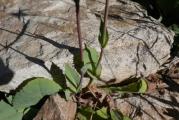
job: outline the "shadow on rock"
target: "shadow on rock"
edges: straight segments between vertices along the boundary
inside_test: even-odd
[[[164,114],[173,118],[173,120],[178,120],[179,118],[179,111],[176,109],[167,108],[166,111],[165,113],[164,111]]]
[[[14,72],[10,69],[9,68],[9,67],[4,64],[1,58],[0,59],[0,85],[4,85],[9,83],[12,79],[14,75]]]

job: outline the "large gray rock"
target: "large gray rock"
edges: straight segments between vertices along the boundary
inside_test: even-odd
[[[23,80],[33,77],[44,77],[51,78],[49,71],[52,62],[56,63],[59,67],[63,68],[64,63],[73,63],[73,53],[78,51],[78,46],[75,17],[75,6],[73,0],[55,0],[51,1],[47,0],[5,0],[0,2],[0,85],[0,91],[8,91],[17,87]],[[159,70],[164,62],[170,57],[170,51],[173,40],[173,33],[171,32],[156,20],[148,16],[145,10],[140,5],[128,0],[111,0],[110,3],[109,20],[108,27],[110,38],[109,42],[102,60],[102,66],[103,68],[101,78],[105,80],[109,80],[115,78],[118,82],[132,76],[146,76]],[[97,41],[99,30],[99,22],[100,24],[99,16],[104,12],[104,0],[81,0],[81,24],[83,41],[88,44],[94,47],[99,51],[99,45]]]

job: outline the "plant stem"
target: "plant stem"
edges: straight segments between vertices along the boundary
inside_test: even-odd
[[[104,48],[101,47],[100,55],[99,58],[98,62],[97,67],[98,68],[101,62],[102,58],[102,57],[104,53],[103,50],[104,52]]]
[[[106,0],[105,8],[104,21],[104,28],[103,28],[106,34],[106,29],[108,17],[109,5],[109,0]]]
[[[104,26],[103,31],[105,31],[104,34],[105,32],[104,36],[105,36],[107,28],[108,12],[109,10],[109,0],[106,0],[105,7],[104,20]],[[97,69],[98,67],[101,62],[102,57],[104,53],[104,49],[102,46],[101,49],[99,60],[97,65]]]
[[[76,5],[76,19],[77,29],[78,37],[80,52],[80,60],[83,65],[83,43],[81,37],[81,33],[80,18],[80,0],[74,0]],[[81,70],[80,71],[80,82],[77,89],[80,89],[81,87],[82,82],[84,74],[83,76],[83,74]]]
[[[80,0],[75,0],[76,6],[76,17],[77,29],[78,37],[80,52],[80,59],[82,63],[83,61],[83,44],[82,46],[83,43],[81,37],[81,32],[80,19]]]

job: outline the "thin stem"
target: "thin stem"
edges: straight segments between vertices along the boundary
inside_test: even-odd
[[[105,7],[104,20],[104,26],[103,31],[105,31],[104,34],[105,32],[104,36],[102,37],[106,36],[105,33],[106,35],[107,25],[108,16],[109,6],[109,0],[106,0]],[[101,63],[102,57],[104,53],[104,49],[102,46],[101,49],[99,60],[97,65],[97,69],[100,63]]]
[[[101,47],[100,55],[99,58],[98,62],[97,67],[98,68],[101,62],[103,54],[104,54],[104,48]]]
[[[106,34],[106,29],[108,17],[109,5],[109,0],[106,0],[105,8],[104,21],[104,28],[103,28]]]
[[[76,19],[77,29],[78,37],[80,52],[80,60],[82,64],[83,62],[83,42],[81,38],[83,37],[81,37],[81,33],[80,18],[80,0],[74,0],[76,5]],[[84,76],[81,70],[80,71],[80,76],[81,74],[80,78],[80,82],[77,89],[80,89],[82,84],[82,81]]]
[[[82,63],[83,61],[83,47],[82,43],[83,45],[81,37],[81,32],[80,19],[80,0],[75,0],[76,6],[76,17],[77,29],[78,37],[80,52],[80,59]]]

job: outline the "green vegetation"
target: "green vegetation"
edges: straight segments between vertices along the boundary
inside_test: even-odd
[[[60,73],[61,69],[53,63],[51,67],[51,73],[54,80],[49,80],[45,78],[32,78],[27,80],[22,84],[19,87],[14,94],[5,94],[5,99],[0,100],[0,120],[18,120],[25,119],[23,120],[31,119],[34,117],[43,103],[44,100],[50,95],[57,94],[57,93],[67,100],[72,99],[74,96],[78,101],[82,97],[86,89],[95,100],[93,106],[85,105],[84,106],[78,103],[77,115],[75,116],[80,120],[123,120],[130,120],[130,118],[124,115],[117,109],[111,106],[109,103],[105,104],[104,103],[109,96],[113,93],[123,94],[128,93],[133,93],[142,94],[146,92],[148,87],[145,78],[139,78],[133,82],[128,83],[123,85],[111,84],[106,84],[103,86],[97,86],[97,89],[103,90],[107,94],[103,100],[103,101],[99,101],[100,97],[95,94],[89,90],[89,87],[93,85],[93,82],[86,86],[85,87],[81,85],[83,81],[84,77],[89,78],[91,81],[97,81],[100,80],[101,70],[102,72],[101,60],[103,56],[103,51],[107,45],[109,40],[109,37],[107,29],[108,0],[106,0],[106,8],[104,18],[101,18],[101,22],[99,30],[99,35],[98,40],[100,44],[101,50],[99,54],[96,49],[86,45],[84,49],[81,48],[81,66],[80,70],[76,70],[74,66],[65,63],[65,69],[64,74]],[[157,0],[153,2],[146,0],[147,2],[153,5],[155,9],[158,13],[158,15],[162,17],[162,21],[166,26],[171,28],[176,34],[175,37],[175,41],[173,45],[173,53],[178,52],[179,48],[179,26],[177,13],[179,12],[179,0],[167,1],[169,0]],[[80,36],[80,28],[79,13],[81,9],[77,8],[77,20],[79,40],[79,47],[82,43]],[[135,0],[146,6],[144,1],[139,0]],[[100,91],[96,91],[101,95]],[[38,105],[40,101],[42,104]],[[79,3],[77,3],[78,8]],[[78,0],[75,2],[79,2]],[[150,14],[152,15],[152,11]]]

